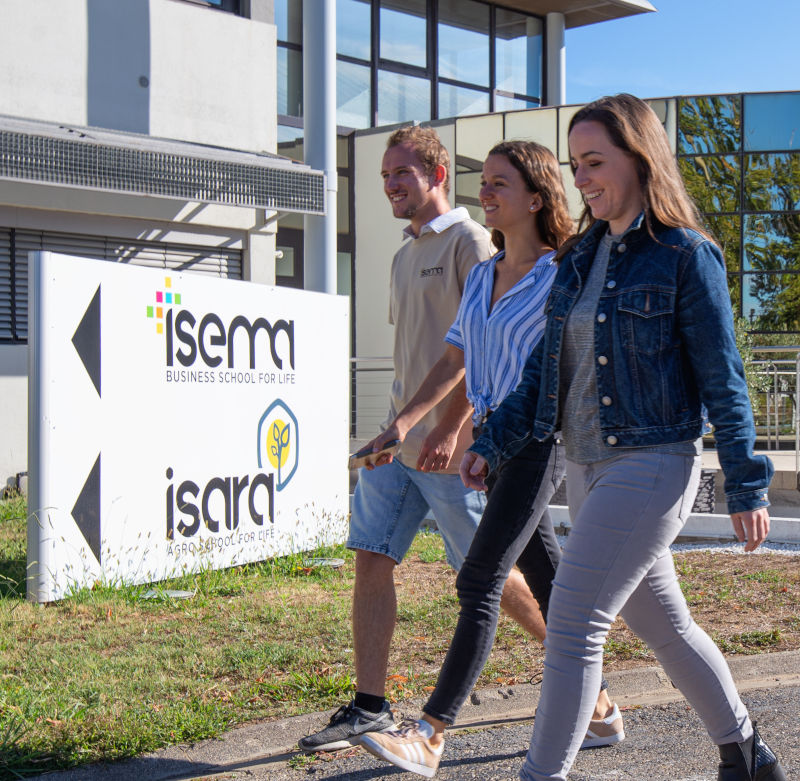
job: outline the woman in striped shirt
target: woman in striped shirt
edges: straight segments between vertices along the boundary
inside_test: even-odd
[[[470,270],[456,320],[446,336],[446,349],[412,400],[374,443],[375,453],[390,439],[403,439],[406,432],[465,377],[467,397],[472,404],[475,431],[518,383],[525,361],[543,333],[545,324],[545,305],[556,270],[555,249],[573,233],[558,162],[547,148],[532,142],[513,141],[496,144],[484,162],[480,200],[498,253]],[[520,568],[546,619],[550,590],[561,553],[546,506],[565,474],[562,446],[552,438],[544,442],[533,441],[488,478],[488,502],[469,552],[456,580],[461,609],[456,631],[434,691],[424,708],[424,718],[398,731],[365,734],[361,743],[367,750],[407,770],[432,778],[442,753],[444,728],[452,723],[483,668],[494,641],[504,582],[515,563]],[[624,738],[619,710],[611,702],[603,686],[584,747],[610,744]],[[446,442],[432,451],[418,468],[433,471],[447,467],[455,442]]]

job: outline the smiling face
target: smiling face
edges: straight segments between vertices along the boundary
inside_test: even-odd
[[[643,209],[644,199],[634,158],[626,152],[614,145],[604,126],[599,122],[588,120],[576,123],[569,135],[569,146],[576,187],[580,190],[594,218],[608,221],[612,234],[619,234],[626,230]]]
[[[487,228],[495,228],[505,233],[520,225],[528,225],[533,219],[531,208],[538,209],[541,205],[541,199],[539,195],[528,190],[525,181],[519,171],[504,154],[492,154],[484,161],[479,197],[485,213],[485,223]]]
[[[424,225],[440,213],[439,204],[439,188],[436,174],[427,174],[416,152],[411,144],[403,143],[388,148],[383,157],[381,173],[384,184],[384,190],[392,206],[394,217],[412,220],[412,226]]]

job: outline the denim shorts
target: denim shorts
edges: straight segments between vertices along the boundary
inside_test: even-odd
[[[348,548],[364,550],[383,554],[401,563],[429,510],[433,513],[438,528],[444,540],[448,564],[457,570],[461,567],[481,518],[486,504],[485,493],[465,488],[458,474],[425,473],[406,466],[398,460],[372,470],[360,469],[352,504]]]

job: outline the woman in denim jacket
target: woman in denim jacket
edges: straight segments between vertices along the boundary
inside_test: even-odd
[[[685,191],[661,123],[646,103],[626,94],[589,103],[572,118],[569,131],[571,165],[586,206],[578,236],[564,248],[547,307],[548,321],[544,336],[527,362],[519,386],[497,409],[461,464],[462,477],[477,488],[485,474],[529,442],[562,431],[567,455],[567,490],[572,526],[555,579],[548,612],[545,674],[533,738],[520,777],[528,781],[565,779],[587,730],[600,680],[603,645],[617,613],[652,648],[658,660],[699,715],[720,752],[719,781],[786,781],[780,764],[752,725],[721,652],[692,619],[678,584],[669,548],[689,514],[698,485],[705,410],[714,429],[719,459],[726,476],[725,491],[736,534],[751,552],[766,538],[769,528],[767,489],[774,469],[767,457],[753,455],[755,433],[741,360],[737,351],[723,259],[719,249],[702,229],[697,213]]]

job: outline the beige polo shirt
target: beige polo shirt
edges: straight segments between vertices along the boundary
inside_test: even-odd
[[[390,400],[390,411],[383,428],[388,425],[413,396],[444,350],[444,337],[455,319],[467,275],[473,265],[491,256],[494,251],[488,232],[470,217],[466,208],[459,207],[437,217],[422,227],[419,237],[414,237],[409,228],[404,231],[410,238],[394,256],[391,273],[389,322],[394,325],[394,378]],[[402,446],[399,458],[405,465],[414,468],[422,445],[427,435],[440,421],[449,401],[449,396],[422,419],[408,434]],[[460,432],[458,448],[452,459],[448,472],[457,473],[463,452],[472,443],[471,424],[468,420]]]

